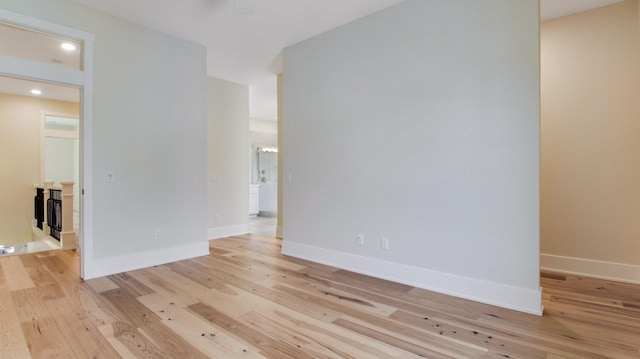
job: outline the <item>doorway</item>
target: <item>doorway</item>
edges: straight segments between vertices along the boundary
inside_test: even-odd
[[[80,205],[79,197],[80,173],[80,120],[77,115],[67,114],[56,115],[46,114],[43,117],[44,129],[41,161],[42,165],[41,174],[44,174],[41,181],[50,180],[59,183],[66,181],[70,181],[74,182],[73,193],[73,207],[74,215],[77,215]]]
[[[48,182],[59,188],[67,187],[69,193],[63,198],[70,202],[70,209],[63,213],[63,217],[71,215],[71,218],[63,220],[63,224],[67,224],[68,228],[62,228],[64,238],[60,244],[62,249],[73,248],[79,248],[80,243],[79,236],[81,223],[80,206],[80,159],[81,155],[80,138],[80,120],[77,115],[67,114],[44,114],[42,120],[44,127],[41,149],[41,175],[42,183]]]
[[[0,50],[0,75],[7,79],[35,82],[44,88],[55,86],[73,89],[81,101],[77,102],[77,118],[81,119],[78,132],[77,161],[79,165],[78,178],[78,200],[79,218],[87,218],[79,228],[82,249],[79,254],[80,268],[80,277],[91,277],[91,259],[93,255],[93,244],[86,234],[91,232],[92,204],[91,197],[85,194],[92,189],[91,173],[92,165],[86,159],[91,157],[92,151],[91,135],[92,131],[92,83],[93,35],[67,27],[7,11],[0,11],[0,40],[5,45]],[[38,88],[29,89],[30,95],[39,96],[48,91]],[[30,202],[32,214],[35,207],[34,202]],[[31,189],[37,180],[30,183]],[[44,126],[43,121],[38,122]]]
[[[250,206],[250,233],[275,237],[276,233],[278,210],[278,156],[277,125],[276,121],[255,119],[251,118],[250,122],[251,150]]]
[[[44,185],[46,179],[52,180],[52,189],[59,190],[63,181],[74,182],[75,187],[79,186],[79,90],[41,82],[0,76],[0,148],[5,155],[2,162],[0,184],[0,190],[3,200],[0,204],[0,255],[8,255],[35,252],[60,248],[61,240],[49,236],[46,219]],[[66,240],[75,246],[75,234],[79,227],[79,214],[65,231]],[[36,201],[37,187],[42,189],[42,200],[38,207]],[[66,118],[48,115],[46,113],[65,113]],[[78,190],[73,199],[76,203],[75,207],[79,209]]]

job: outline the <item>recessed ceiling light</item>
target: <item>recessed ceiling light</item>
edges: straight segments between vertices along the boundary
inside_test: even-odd
[[[31,92],[31,94],[35,95],[39,95],[43,92],[41,90],[37,89],[33,89],[29,92]]]
[[[64,50],[70,51],[74,51],[76,48],[77,47],[73,44],[65,42],[66,43],[62,43],[61,46]]]

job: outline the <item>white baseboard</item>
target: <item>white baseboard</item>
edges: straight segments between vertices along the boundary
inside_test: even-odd
[[[250,229],[249,224],[243,224],[239,225],[229,226],[224,227],[208,228],[208,240],[224,238],[232,236],[245,234],[250,233]]]
[[[618,263],[594,260],[545,254],[541,254],[540,259],[540,266],[542,270],[546,270],[591,277],[609,280],[631,283],[636,284],[640,284],[640,266]]]
[[[284,240],[282,244],[282,254],[323,264],[378,278],[384,279],[420,288],[475,301],[536,315],[542,315],[543,308],[542,304],[541,289],[534,290],[445,273],[408,265],[367,257],[316,247]]]
[[[141,252],[127,254],[117,257],[93,260],[91,264],[91,273],[87,273],[84,278],[85,280],[135,270],[197,257],[209,255],[209,244],[207,240],[199,242],[165,248],[159,248]]]

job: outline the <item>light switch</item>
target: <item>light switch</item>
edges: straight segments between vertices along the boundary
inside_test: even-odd
[[[109,171],[107,171],[105,175],[105,178],[106,182],[113,182],[115,181],[114,174],[113,172]]]

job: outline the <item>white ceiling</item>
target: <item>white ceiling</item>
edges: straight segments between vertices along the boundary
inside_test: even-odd
[[[10,77],[0,76],[0,94],[11,94],[25,96],[31,96],[54,100],[78,103],[80,96],[80,90],[77,88],[69,87],[58,85],[13,78]],[[42,94],[37,96],[30,93],[31,89],[37,89],[41,90]]]
[[[250,115],[255,118],[276,120],[276,76],[282,69],[281,52],[283,48],[398,3],[403,0],[236,0],[255,4],[250,11],[234,11],[234,0],[69,0],[113,15],[207,47],[208,61],[208,75],[235,82],[250,85],[251,108]],[[541,0],[541,19],[546,20],[618,2],[623,0]]]
[[[234,14],[234,0],[71,0],[177,37],[207,46],[207,67],[209,76],[215,77],[251,86],[251,102],[250,117],[275,120],[277,116],[276,105],[276,82],[275,75],[281,72],[281,52],[283,48],[397,3],[402,0],[255,0],[252,14]]]
[[[85,5],[186,40],[205,45],[208,50],[208,71],[209,75],[227,80],[249,85],[262,75],[275,73],[280,71],[278,56],[283,48],[399,2],[402,0],[256,0],[253,14],[240,15],[234,14],[234,0],[83,0],[70,0],[77,3]]]

